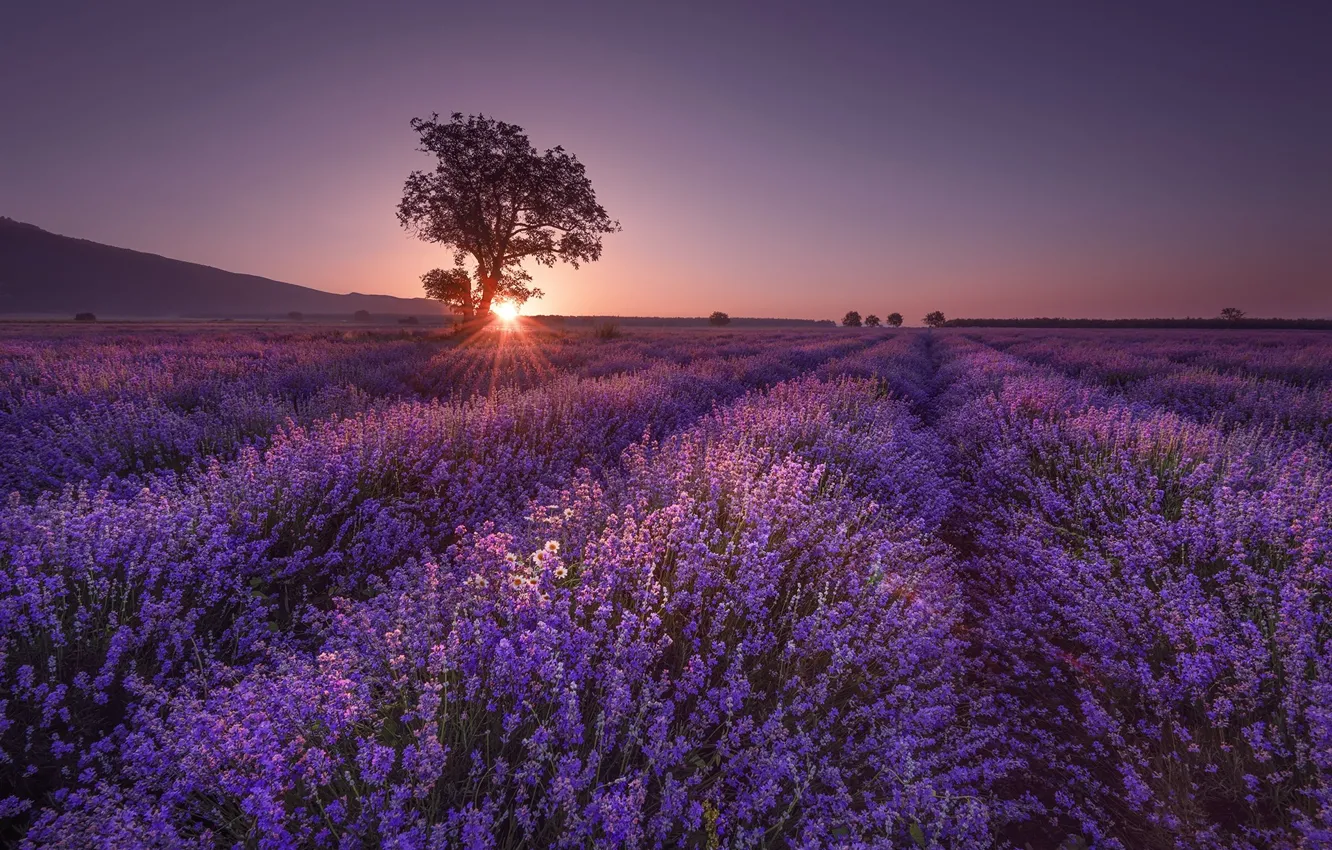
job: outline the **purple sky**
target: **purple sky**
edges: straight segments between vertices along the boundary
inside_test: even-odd
[[[538,148],[562,144],[584,162],[602,203],[625,229],[607,238],[603,260],[581,270],[533,268],[548,296],[526,312],[701,315],[717,308],[738,315],[832,318],[846,311],[904,313],[912,324],[931,308],[953,316],[1209,316],[1232,304],[1254,315],[1332,316],[1332,17],[1313,2],[1303,18],[1294,4],[1144,3],[1138,10],[1078,3],[550,3],[42,2],[8,5],[0,17],[0,213],[62,233],[325,289],[418,295],[420,273],[451,261],[446,251],[410,239],[393,216],[407,172],[426,165],[407,122],[415,115],[483,112],[524,127]]]

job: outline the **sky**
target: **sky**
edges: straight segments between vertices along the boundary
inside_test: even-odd
[[[1232,305],[1256,316],[1332,317],[1332,16],[1318,4],[982,2],[437,2],[44,2],[7,5],[0,17],[0,214],[61,233],[332,291],[421,295],[420,274],[452,263],[448,250],[412,239],[394,213],[409,171],[430,166],[409,126],[413,116],[483,113],[522,126],[538,149],[562,145],[584,163],[600,201],[624,229],[605,238],[603,259],[580,269],[529,267],[547,297],[524,308],[527,313],[840,317],[845,311],[960,316],[1211,316]]]

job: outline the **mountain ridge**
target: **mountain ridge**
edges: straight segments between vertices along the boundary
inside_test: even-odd
[[[356,293],[340,294],[79,238],[52,233],[36,225],[0,216],[0,315],[71,315],[81,311],[108,317],[183,318],[234,318],[282,316],[290,312],[324,315],[351,314],[363,309],[373,314],[434,316],[446,313],[444,305],[430,299]]]

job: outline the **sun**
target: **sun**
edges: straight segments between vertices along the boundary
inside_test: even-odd
[[[508,302],[503,302],[495,306],[493,311],[499,319],[507,323],[513,323],[517,319],[519,311],[517,306]]]

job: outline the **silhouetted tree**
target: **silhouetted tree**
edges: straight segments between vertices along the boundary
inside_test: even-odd
[[[860,314],[856,311],[848,311],[842,319],[842,325],[848,327],[862,327],[862,322]]]
[[[1230,322],[1237,322],[1245,318],[1245,312],[1241,309],[1233,307],[1226,307],[1221,310],[1220,315],[1221,318]]]
[[[728,325],[731,320],[727,313],[720,311],[715,311],[710,315],[708,320],[710,325],[717,326],[721,326]]]
[[[881,321],[877,315],[873,314],[870,314],[864,318],[864,325],[868,327],[877,327],[881,325]]]
[[[95,322],[96,318],[95,314],[90,312],[81,312],[74,315],[74,320],[78,322]]]
[[[621,229],[598,202],[581,162],[558,146],[539,154],[520,127],[481,115],[467,116],[455,112],[448,121],[414,118],[410,124],[420,137],[420,150],[438,160],[431,172],[415,171],[408,176],[397,215],[401,225],[424,240],[453,249],[455,282],[445,290],[466,318],[486,318],[496,298],[520,304],[542,294],[529,286],[531,278],[520,266],[527,258],[549,267],[562,260],[578,268],[581,262],[595,261],[602,253],[601,236]],[[475,268],[470,270],[464,265],[470,256]]]
[[[940,311],[934,311],[929,313],[925,316],[923,321],[926,326],[932,328],[939,328],[944,326],[946,320],[944,314]]]
[[[900,327],[903,322],[902,314],[895,312],[889,314],[885,319],[886,324],[893,327]]]
[[[414,316],[406,316],[408,317],[399,318],[397,322],[401,325],[410,325],[412,326],[419,325],[419,320]]]
[[[366,322],[371,320],[371,314],[365,309],[355,311],[353,316],[354,320],[361,322]]]

